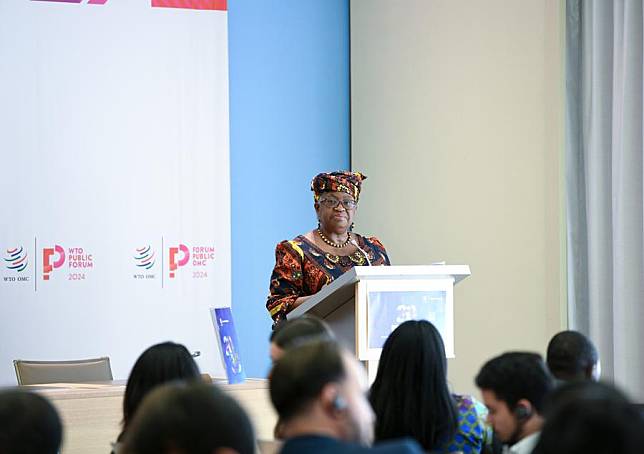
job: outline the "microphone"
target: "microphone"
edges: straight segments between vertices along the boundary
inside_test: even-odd
[[[372,266],[367,253],[359,246],[357,241],[352,237],[350,240],[350,243],[354,245],[364,256],[369,266]]]

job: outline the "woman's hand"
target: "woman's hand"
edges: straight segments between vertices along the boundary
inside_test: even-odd
[[[298,307],[309,299],[313,295],[308,295],[310,296],[305,296],[297,298],[294,302],[292,307],[294,309]]]

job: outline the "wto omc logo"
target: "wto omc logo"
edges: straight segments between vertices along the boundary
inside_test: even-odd
[[[25,270],[28,264],[28,257],[27,253],[22,246],[6,250],[7,255],[4,259],[5,262],[9,262],[5,266],[10,270],[21,272]]]
[[[175,275],[175,271],[180,267],[185,266],[188,262],[190,258],[190,253],[188,247],[182,244],[177,247],[169,247],[169,277],[174,279]],[[181,259],[176,259],[180,251],[182,255]]]
[[[56,244],[54,248],[43,248],[43,280],[49,280],[50,274],[53,270],[62,267],[65,261],[65,253],[64,248]],[[52,256],[57,255],[56,259],[52,261]]]
[[[142,268],[149,270],[153,267],[156,261],[155,255],[155,251],[149,245],[144,247],[136,249],[136,254],[134,258],[136,266]]]

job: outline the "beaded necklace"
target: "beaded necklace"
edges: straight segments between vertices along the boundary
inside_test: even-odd
[[[320,228],[318,226],[317,231],[317,232],[320,237],[324,243],[332,247],[337,248],[344,248],[350,243],[351,239],[351,233],[347,231],[347,240],[342,243],[335,243],[328,238],[324,234]]]

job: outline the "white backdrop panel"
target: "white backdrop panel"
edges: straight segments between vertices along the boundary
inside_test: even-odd
[[[115,378],[126,378],[136,357],[152,343],[171,339],[203,353],[198,362],[203,372],[223,373],[207,307],[230,305],[230,222],[228,94],[227,12],[151,7],[147,0],[130,0],[97,5],[14,0],[0,2],[0,150],[3,164],[0,188],[6,199],[0,220],[0,384],[15,384],[11,359],[63,359],[110,355]],[[66,252],[65,262],[47,274],[43,268],[44,250],[58,245]],[[187,246],[191,258],[170,277],[171,247]],[[138,266],[146,262],[154,253],[150,269]],[[72,248],[83,248],[83,254],[73,253]],[[175,263],[185,256],[179,251]],[[51,263],[60,257],[54,252]]]

